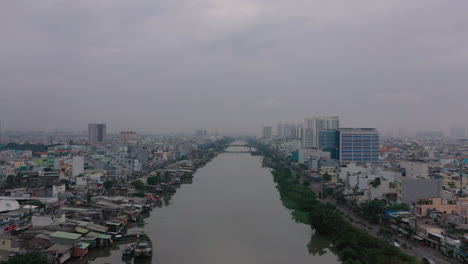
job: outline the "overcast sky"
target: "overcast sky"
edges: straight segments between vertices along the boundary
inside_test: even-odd
[[[32,1],[0,1],[0,118],[3,129],[84,130],[90,122],[106,122],[109,131],[134,130],[141,133],[189,132],[201,127],[211,132],[259,133],[261,125],[275,125],[280,122],[303,122],[304,118],[319,115],[338,115],[343,127],[376,127],[383,131],[402,129],[445,129],[452,124],[468,125],[468,1],[454,0],[368,0],[364,1],[302,0],[177,0],[119,1],[114,0]]]

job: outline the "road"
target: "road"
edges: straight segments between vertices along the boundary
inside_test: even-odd
[[[461,262],[457,260],[443,256],[440,252],[431,248],[423,246],[418,245],[413,242],[406,239],[402,237],[395,237],[399,242],[400,246],[406,243],[409,246],[406,248],[399,248],[403,251],[412,256],[416,257],[420,259],[424,256],[430,258],[439,264],[460,264]],[[367,232],[371,235],[382,240],[383,238],[377,235],[381,227],[380,225],[372,224],[365,220],[360,217],[346,207],[342,205],[338,205],[334,199],[328,197],[322,201],[324,202],[328,202],[336,205],[339,210],[350,217],[353,221],[352,223],[348,217],[343,217],[354,226],[363,230]],[[313,183],[310,188],[316,193],[318,193],[320,189],[320,183]],[[359,223],[365,223],[365,226]]]

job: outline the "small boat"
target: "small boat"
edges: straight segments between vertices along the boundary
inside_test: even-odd
[[[151,257],[152,255],[152,243],[148,236],[145,235],[141,237],[139,241],[135,244],[134,257],[138,258],[139,257]]]
[[[126,247],[123,252],[122,258],[127,259],[132,258],[134,254],[135,248],[135,246],[133,245],[129,245],[131,246]]]

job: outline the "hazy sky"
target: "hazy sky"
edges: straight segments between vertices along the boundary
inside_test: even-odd
[[[318,115],[338,115],[344,127],[376,127],[382,130],[405,128],[409,130],[424,129],[442,129],[457,122],[467,126],[468,95],[468,1],[458,0],[367,0],[363,1],[305,0],[178,0],[118,1],[114,0],[32,1],[0,1],[0,118],[4,129],[32,128],[46,130],[62,129],[81,131],[91,122],[107,122],[108,131],[134,130],[141,133],[183,131],[204,128],[210,131],[242,133],[259,133],[261,125],[282,122],[303,122],[303,118]]]

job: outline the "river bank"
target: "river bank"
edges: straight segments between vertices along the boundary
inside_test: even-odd
[[[292,210],[291,214],[296,221],[311,225],[316,233],[327,237],[331,239],[333,243],[333,247],[339,255],[341,260],[345,263],[367,263],[371,264],[380,263],[419,263],[418,260],[405,254],[399,250],[353,226],[345,220],[341,211],[337,209],[335,205],[327,202],[323,203],[319,201],[309,187],[300,183],[299,179],[292,175],[291,169],[285,161],[276,156],[273,151],[269,149],[265,146],[257,143],[256,148],[261,151],[272,167],[272,174],[284,206]]]
[[[263,158],[246,153],[232,153],[228,151],[220,154],[194,174],[193,184],[182,186],[167,204],[155,209],[145,221],[144,227],[134,227],[132,231],[144,231],[153,241],[155,252],[151,263],[175,264],[180,263],[224,263],[228,264],[243,263],[258,263],[279,264],[291,262],[298,263],[312,263],[335,264],[339,263],[338,259],[328,248],[330,241],[325,238],[316,237],[311,241],[311,230],[309,226],[292,221],[289,210],[282,205],[269,169],[261,166]],[[107,252],[105,255],[88,262],[92,264],[113,263],[120,263],[121,251],[125,246],[116,246],[114,250]],[[312,244],[310,248],[315,255],[311,254],[306,246],[308,242]],[[233,151],[242,150],[237,148],[231,147]]]

